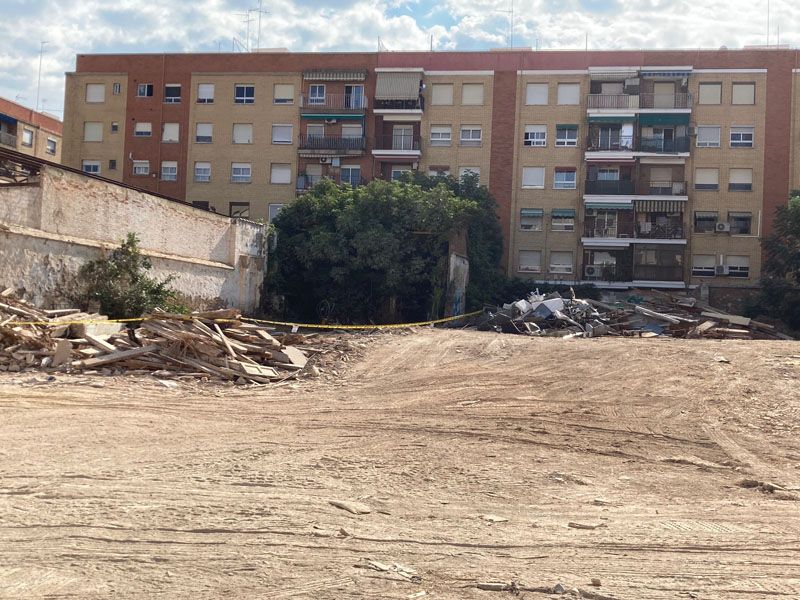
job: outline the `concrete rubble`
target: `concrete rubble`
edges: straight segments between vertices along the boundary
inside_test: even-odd
[[[505,304],[501,307],[488,307],[476,323],[479,330],[535,336],[570,338],[590,338],[604,336],[698,338],[721,339],[794,339],[777,330],[775,326],[737,315],[728,314],[700,303],[694,298],[685,294],[656,291],[632,290],[621,300],[608,303],[590,299],[580,299],[572,292],[570,297],[564,297],[558,293],[540,294],[537,289],[526,298]]]

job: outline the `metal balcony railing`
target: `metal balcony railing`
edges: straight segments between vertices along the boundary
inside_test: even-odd
[[[637,224],[636,235],[636,239],[684,239],[684,229],[682,225],[678,224],[659,224],[648,222]]]
[[[374,109],[379,110],[423,110],[423,102],[420,98],[412,100],[380,100],[376,99],[374,102]]]
[[[635,182],[628,180],[586,180],[585,185],[585,193],[596,195],[631,195],[635,194]]]
[[[648,93],[639,95],[639,108],[648,109],[684,109],[691,108],[692,104],[692,95],[688,93],[673,93],[667,94]]]
[[[391,135],[379,136],[375,138],[373,149],[378,150],[416,151],[420,151],[420,137],[409,134],[398,134],[396,133]]]
[[[0,132],[0,144],[8,146],[16,149],[17,136],[10,134],[6,132]]]
[[[682,281],[684,277],[683,272],[683,267],[679,265],[634,265],[633,274],[635,280],[654,281]]]
[[[683,181],[650,181],[649,183],[645,182],[641,189],[642,189],[642,195],[659,196],[685,196],[687,193],[687,182]]]
[[[623,136],[618,134],[605,135],[596,133],[590,134],[587,138],[587,151],[633,151],[634,147],[634,136],[630,135]]]
[[[587,104],[589,109],[639,109],[639,96],[626,94],[589,94]]]
[[[666,139],[659,137],[643,137],[639,139],[638,149],[643,152],[662,153],[685,153],[689,152],[689,145],[690,139],[686,136],[670,139]]]
[[[632,275],[630,265],[626,268],[616,264],[593,264],[589,265],[584,265],[582,271],[583,279],[589,281],[632,281]]]
[[[315,185],[320,182],[323,178],[322,176],[302,175],[298,175],[296,179],[296,191],[304,191],[310,189]]]
[[[323,96],[311,96],[307,94],[301,94],[300,98],[301,102],[300,106],[304,109],[343,110],[361,111],[368,108],[368,104],[367,97],[362,94],[326,94]]]
[[[314,150],[329,151],[352,152],[364,151],[366,144],[365,138],[361,137],[334,135],[305,135],[300,137],[299,148],[302,150]]]

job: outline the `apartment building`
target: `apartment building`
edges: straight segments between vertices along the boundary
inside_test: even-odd
[[[35,111],[5,98],[0,98],[0,147],[15,150],[24,154],[60,163],[62,148],[62,122],[50,115]]]
[[[800,68],[798,52],[785,49],[701,51],[539,52],[529,51],[298,54],[288,53],[145,55],[78,55],[76,72],[67,74],[64,160],[68,165],[234,216],[268,219],[322,178],[356,186],[376,178],[393,179],[410,170],[458,176],[475,172],[497,200],[506,244],[506,273],[535,281],[592,282],[604,288],[661,287],[751,288],[757,284],[761,267],[761,238],[770,231],[776,207],[785,204],[791,189],[800,188]]]

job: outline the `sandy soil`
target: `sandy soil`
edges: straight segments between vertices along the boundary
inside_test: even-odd
[[[522,586],[580,588],[584,597],[626,599],[711,599],[800,598],[800,347],[796,343],[602,339],[562,341],[463,331],[423,331],[410,335],[382,335],[362,359],[343,365],[341,378],[246,389],[183,382],[173,391],[146,377],[57,376],[55,383],[35,383],[33,374],[1,374],[0,387],[0,598],[373,598],[500,599],[509,593],[476,590],[476,581],[516,581]],[[331,500],[357,501],[370,506],[370,514],[352,514],[330,504]],[[789,491],[739,487],[744,478],[777,484]],[[369,558],[393,568],[387,572],[361,567]],[[416,571],[421,582],[395,572],[394,563]],[[527,591],[520,598],[548,598],[550,594]]]

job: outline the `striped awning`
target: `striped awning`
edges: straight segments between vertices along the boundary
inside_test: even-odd
[[[689,113],[646,113],[639,116],[639,124],[643,126],[664,125],[689,125],[690,117]]]
[[[377,100],[416,100],[419,98],[421,73],[417,72],[378,72],[377,76],[375,98]]]
[[[633,208],[632,203],[618,202],[600,202],[586,201],[585,204],[585,208],[593,209],[610,210],[632,210]]]
[[[674,200],[637,200],[636,205],[637,211],[641,212],[670,213],[683,212],[685,202]]]
[[[631,114],[626,114],[624,115],[606,116],[602,116],[588,115],[588,123],[614,123],[633,122],[635,119],[635,115]]]
[[[303,79],[307,81],[362,81],[366,80],[367,70],[336,70],[326,69],[324,70],[308,70],[303,72]]]
[[[551,212],[551,216],[556,217],[574,217],[576,211],[573,209],[553,209]]]
[[[544,213],[543,209],[531,208],[524,208],[520,210],[520,217],[542,217]]]
[[[692,73],[691,69],[656,70],[651,70],[643,69],[639,75],[645,78],[665,78],[674,79],[678,78],[689,77]]]

